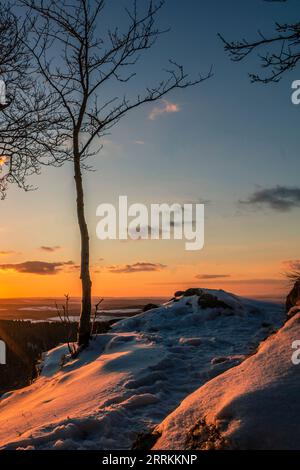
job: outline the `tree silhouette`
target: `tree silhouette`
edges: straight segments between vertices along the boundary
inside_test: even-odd
[[[8,104],[0,107],[0,196],[4,198],[9,183],[15,183],[20,187],[27,190],[31,187],[25,182],[28,176],[39,171],[39,160],[41,151],[53,157],[51,163],[57,159],[59,154],[58,145],[59,141],[52,131],[49,132],[49,122],[51,129],[60,124],[55,110],[57,104],[52,96],[47,93],[44,86],[40,85],[32,74],[32,67],[30,54],[26,46],[29,30],[33,25],[33,20],[26,16],[21,19],[13,12],[10,2],[0,6],[0,15],[1,19],[0,30],[0,78],[5,80],[7,87],[7,96]],[[35,142],[38,134],[39,142]]]
[[[0,48],[1,52],[0,59],[0,75],[7,74],[9,77],[11,82],[14,83],[23,76],[26,66],[26,59],[25,49],[23,42],[25,31],[25,23],[21,24],[17,16],[12,13],[12,9],[9,3],[0,5],[1,24],[0,22]]]
[[[283,75],[295,69],[300,59],[300,21],[296,21],[292,23],[286,23],[276,22],[274,34],[270,36],[267,36],[258,30],[258,39],[251,41],[245,39],[237,41],[227,41],[220,33],[219,36],[224,44],[225,51],[229,53],[229,55],[234,62],[239,62],[245,59],[253,52],[258,52],[258,56],[261,62],[261,66],[265,71],[264,75],[250,73],[249,76],[252,82],[259,82],[265,84],[274,83],[278,83],[281,79]],[[300,285],[300,273],[297,269],[286,273],[286,277],[295,284],[287,299],[287,311],[291,308],[289,298]],[[289,0],[263,0],[270,3],[285,3]],[[266,52],[259,52],[262,48]]]
[[[266,35],[262,32],[258,30],[258,36],[256,40],[251,41],[244,39],[237,41],[227,41],[220,33],[219,36],[224,44],[225,51],[227,52],[233,61],[238,62],[242,61],[252,53],[257,52],[263,69],[265,70],[265,74],[249,74],[251,81],[265,83],[278,82],[285,73],[294,69],[297,65],[300,59],[300,21],[296,21],[292,23],[283,23],[275,22],[274,33],[271,35]],[[288,0],[263,0],[272,3],[286,3]]]
[[[164,4],[164,0],[156,2],[146,0],[140,8],[141,2],[134,1],[130,10],[126,9],[127,24],[122,32],[117,26],[104,32],[101,22],[106,1],[102,0],[75,0],[71,2],[67,0],[19,0],[20,4],[28,10],[30,18],[35,18],[26,46],[34,62],[34,73],[50,90],[49,99],[52,117],[39,132],[34,132],[34,151],[35,157],[32,163],[35,169],[44,164],[61,164],[66,161],[72,161],[77,197],[77,215],[81,239],[81,268],[82,302],[78,336],[78,347],[84,347],[88,344],[91,332],[91,290],[89,232],[86,221],[84,203],[83,171],[89,168],[87,161],[88,157],[99,154],[101,147],[101,139],[116,124],[132,110],[146,103],[155,102],[174,89],[182,89],[198,84],[212,76],[210,72],[191,81],[182,66],[171,60],[164,79],[152,87],[146,87],[143,93],[131,99],[126,96],[126,84],[136,75],[135,66],[141,55],[153,46],[164,31],[156,26],[159,14]],[[108,85],[117,85],[117,90],[110,95]],[[125,87],[123,96],[119,98],[117,94],[121,86]],[[48,150],[44,151],[48,139]]]
[[[4,81],[4,76],[10,83],[10,90],[15,89],[16,85],[21,80],[23,84],[26,67],[24,49],[22,41],[22,37],[25,31],[21,26],[16,16],[12,13],[10,4],[8,3],[0,6],[0,15],[1,19],[0,28],[0,79]],[[0,173],[0,194],[4,196],[7,185],[7,175],[2,176],[3,167],[9,164],[8,160],[10,149],[8,149],[7,138],[7,123],[3,112],[8,107],[0,104],[0,145],[1,151],[0,156],[1,160]]]

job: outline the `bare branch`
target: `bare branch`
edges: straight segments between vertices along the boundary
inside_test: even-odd
[[[5,112],[2,132],[3,152],[10,151],[10,172],[6,182],[15,182],[26,189],[26,177],[32,173],[38,173],[43,165],[59,166],[68,161],[72,161],[76,188],[76,200],[77,216],[81,239],[81,252],[80,275],[82,286],[82,308],[78,335],[79,351],[88,344],[91,334],[91,290],[89,233],[85,215],[83,182],[82,171],[90,168],[87,162],[88,158],[99,154],[101,139],[129,112],[147,103],[155,102],[174,90],[188,88],[203,82],[212,76],[211,70],[205,75],[191,79],[181,65],[171,60],[162,80],[152,86],[146,86],[143,92],[132,97],[127,97],[127,83],[138,74],[137,64],[141,56],[150,50],[167,30],[158,26],[159,15],[164,5],[164,0],[140,2],[132,0],[132,9],[125,9],[126,21],[122,31],[116,26],[103,31],[102,16],[105,0],[25,0],[17,0],[31,20],[26,35],[21,38],[21,44],[30,58],[30,75],[37,81],[29,96],[22,89],[14,98],[13,103]]]
[[[275,33],[271,36],[266,36],[260,31],[258,31],[258,37],[256,41],[251,41],[244,39],[237,41],[227,41],[220,33],[219,36],[224,45],[224,49],[235,63],[243,60],[256,51],[262,67],[267,72],[263,75],[250,73],[249,75],[252,82],[259,82],[263,83],[278,82],[285,73],[294,69],[297,65],[300,59],[300,21],[288,24],[286,23],[275,23]],[[287,0],[277,0],[277,2],[285,3]],[[274,4],[275,0],[264,0]],[[258,52],[262,49],[263,52]]]

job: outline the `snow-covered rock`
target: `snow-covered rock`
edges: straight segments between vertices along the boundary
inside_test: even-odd
[[[149,430],[164,419],[186,396],[217,375],[238,364],[250,353],[254,351],[258,344],[283,323],[283,309],[278,305],[239,298],[223,291],[202,290],[203,293],[216,297],[221,303],[213,303],[219,307],[204,308],[199,295],[183,296],[160,307],[119,322],[110,330],[109,334],[99,335],[77,359],[72,360],[64,358],[68,352],[66,346],[60,346],[47,354],[41,376],[29,387],[19,390],[0,400],[0,448],[9,449],[25,448],[46,449],[129,449],[139,432]]]
[[[300,365],[295,365],[292,360],[293,351],[292,346],[295,341],[300,340],[300,313],[292,318],[275,334],[262,343],[257,353],[247,359],[243,363],[215,378],[187,397],[177,409],[171,414],[155,429],[155,433],[162,436],[155,443],[154,449],[215,449],[300,450]]]

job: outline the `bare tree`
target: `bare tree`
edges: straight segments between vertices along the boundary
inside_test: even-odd
[[[247,58],[252,53],[257,52],[261,62],[261,66],[265,71],[264,75],[249,73],[251,82],[259,82],[265,84],[274,83],[278,83],[281,79],[283,75],[295,69],[300,59],[300,21],[289,23],[276,22],[273,35],[266,35],[258,30],[258,38],[252,42],[246,39],[235,41],[227,41],[223,36],[219,35],[224,44],[225,51],[229,53],[229,55],[234,62],[239,62]],[[300,280],[300,273],[298,269],[293,269],[285,274],[287,278],[294,286],[292,290],[287,297],[286,306],[287,313],[295,303],[295,299],[299,298]],[[270,3],[287,3],[288,0],[263,0]]]
[[[20,23],[20,22],[15,14],[13,14],[11,5],[7,2],[0,6],[0,14],[1,18],[0,29],[0,75],[6,74],[9,78],[12,84],[22,77],[26,68],[26,59],[27,59],[23,42],[25,30],[25,26],[24,22]]]
[[[212,76],[210,72],[191,81],[182,66],[171,60],[165,78],[152,87],[146,87],[143,94],[129,99],[121,89],[136,75],[135,66],[141,54],[152,48],[161,34],[165,32],[156,25],[164,0],[156,2],[145,0],[141,9],[141,2],[134,1],[131,10],[126,9],[127,22],[123,32],[117,26],[104,32],[102,17],[106,1],[102,0],[75,0],[71,2],[67,0],[19,0],[22,6],[28,8],[31,16],[36,15],[36,20],[31,31],[31,36],[27,46],[35,63],[35,74],[39,75],[51,90],[50,98],[52,103],[57,103],[57,121],[63,123],[62,127],[56,126],[51,131],[51,139],[55,138],[55,150],[48,149],[59,162],[72,160],[77,198],[77,214],[81,240],[81,267],[82,303],[78,337],[78,347],[84,347],[88,345],[91,333],[91,290],[89,234],[85,214],[84,201],[83,170],[88,169],[87,158],[93,155],[98,155],[101,148],[101,140],[111,129],[117,123],[132,110],[146,103],[155,102],[174,89],[183,89],[200,83]],[[39,135],[35,135],[36,146],[45,146],[45,136],[43,132]],[[115,84],[118,90],[110,96],[107,84]],[[39,158],[35,162],[38,166],[43,163]],[[117,95],[118,91],[122,94],[121,99]]]
[[[39,162],[42,151],[48,155],[48,164],[58,162],[60,153],[59,148],[60,141],[53,131],[55,125],[60,125],[55,109],[57,105],[55,97],[51,96],[33,74],[33,70],[31,66],[31,57],[26,44],[29,29],[33,27],[33,21],[26,14],[22,19],[14,13],[11,3],[7,2],[0,6],[0,78],[5,80],[7,87],[7,105],[0,106],[0,197],[5,198],[8,183],[14,183],[26,190],[31,188],[26,182],[28,176],[34,173],[38,173],[40,167]]]
[[[292,23],[275,22],[274,33],[271,35],[266,35],[262,32],[258,30],[258,36],[256,40],[251,41],[244,39],[237,41],[227,41],[223,36],[219,35],[224,44],[225,51],[229,53],[229,55],[233,61],[238,62],[242,61],[252,53],[257,52],[262,68],[266,71],[263,75],[250,73],[249,75],[252,82],[260,82],[265,83],[278,82],[285,73],[294,69],[297,65],[300,59],[300,21],[296,21]],[[264,0],[270,3],[280,2],[285,3],[288,0]]]
[[[21,37],[24,33],[24,29],[20,25],[16,16],[12,12],[10,3],[5,3],[0,6],[0,15],[1,19],[0,30],[0,78],[2,81],[5,77],[9,82],[12,90],[18,81],[23,79],[26,66],[25,65],[25,57],[23,43]],[[3,167],[9,163],[7,161],[8,155],[6,155],[4,142],[5,136],[5,130],[7,126],[3,112],[7,107],[7,105],[0,105],[0,142],[1,150],[0,159],[0,194],[3,195],[7,185],[7,178],[2,176]]]

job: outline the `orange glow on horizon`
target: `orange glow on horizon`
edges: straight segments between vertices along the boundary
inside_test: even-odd
[[[239,295],[255,297],[255,295],[272,295],[285,297],[287,290],[287,284],[284,278],[273,279],[269,278],[257,279],[253,277],[248,279],[236,276],[226,279],[216,279],[206,280],[197,279],[189,268],[185,273],[183,269],[174,275],[168,271],[151,273],[115,274],[105,272],[93,275],[93,296],[110,297],[170,297],[178,290],[184,290],[190,287],[200,287],[214,289],[222,289]],[[71,297],[80,297],[81,289],[80,280],[77,273],[69,273],[61,272],[55,275],[45,275],[25,274],[0,270],[0,298],[53,297],[62,297],[65,293],[69,293]]]

